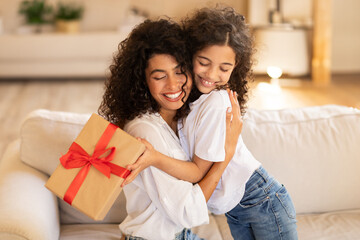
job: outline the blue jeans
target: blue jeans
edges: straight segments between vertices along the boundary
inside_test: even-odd
[[[246,184],[245,192],[243,197],[239,204],[231,210],[225,214],[233,237],[236,240],[244,239],[245,240],[257,239],[264,240],[271,240],[276,239],[291,240],[298,239],[297,235],[296,216],[295,208],[289,195],[285,187],[268,174],[264,168],[260,167],[254,173]]]
[[[187,228],[183,229],[184,230],[177,234],[176,233],[175,240],[205,240],[202,238],[200,238],[195,234],[190,230],[192,229],[185,229]]]
[[[184,228],[180,233],[176,234],[174,240],[205,240],[203,239],[198,237],[196,234],[192,233],[191,229],[188,229]],[[139,237],[129,236],[125,236],[125,240],[146,240],[146,239]]]

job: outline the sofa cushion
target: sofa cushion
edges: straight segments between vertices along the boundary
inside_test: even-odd
[[[312,214],[298,215],[297,220],[299,239],[304,240],[327,240],[331,239],[335,240],[340,239],[359,239],[360,233],[360,210],[350,210],[346,211],[342,211],[332,212],[317,214]]]
[[[72,224],[70,225],[63,225],[61,228],[60,236],[59,240],[72,240],[76,239],[91,240],[99,240],[101,239],[110,240],[120,239],[122,235],[120,230],[118,224]]]
[[[20,154],[22,161],[47,174],[47,175],[51,175],[59,164],[59,158],[68,151],[68,149],[72,142],[80,132],[82,128],[91,115],[89,114],[80,114],[64,112],[57,112],[39,109],[30,113],[25,119],[21,127],[20,135],[21,139],[21,147]]]
[[[360,208],[360,192],[357,185],[360,180],[358,172],[360,168],[360,152],[358,148],[358,142],[360,142],[360,110],[341,106],[329,105],[327,106],[279,110],[268,110],[262,111],[249,109],[245,117],[242,135],[245,143],[254,156],[262,163],[267,170],[286,186],[292,197],[298,213],[320,212]],[[66,152],[68,148],[90,116],[89,114],[82,114],[55,112],[44,110],[37,110],[29,115],[22,125],[21,132],[21,159],[26,163],[50,175],[59,163],[59,157]],[[91,220],[67,205],[60,199],[62,223],[68,223],[72,220],[81,223]],[[105,217],[110,221],[121,222],[125,215],[125,210],[118,210],[123,216]],[[125,207],[125,204],[121,205],[116,202],[113,207]],[[126,201],[121,193],[118,201]],[[111,209],[109,214],[117,212]]]
[[[273,176],[286,186],[291,195],[298,213],[322,212],[360,208],[360,191],[358,185],[360,181],[360,153],[359,149],[360,135],[360,110],[348,107],[332,105],[292,109],[259,111],[250,109],[246,115],[242,135],[245,143],[253,154]]]
[[[68,149],[79,133],[90,116],[90,114],[83,114],[64,112],[58,112],[39,109],[29,114],[22,124],[20,135],[21,140],[20,153],[21,160],[27,164],[41,171],[50,176],[59,163],[59,158],[68,151]],[[100,222],[93,220],[69,205],[64,201],[59,199],[60,213],[61,224],[91,223]],[[125,196],[122,192],[105,218],[101,223],[120,223],[126,216]]]
[[[89,240],[120,239],[121,233],[118,224],[73,224],[69,225],[62,225],[60,235],[60,240],[64,240],[83,239]],[[222,232],[219,231],[220,226],[217,224],[219,224],[214,215],[210,214],[209,217],[209,224],[207,224],[192,228],[193,232],[203,239],[210,240],[229,240],[233,238],[229,234],[228,237],[222,235]],[[225,220],[222,224],[226,224],[226,220],[227,219],[222,219]]]

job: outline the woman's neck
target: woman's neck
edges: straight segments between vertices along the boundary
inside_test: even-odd
[[[161,116],[174,132],[177,134],[177,121],[174,120],[175,114],[176,116],[176,111],[160,111],[160,114]]]

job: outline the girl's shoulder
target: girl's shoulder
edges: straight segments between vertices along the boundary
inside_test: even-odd
[[[228,94],[226,90],[214,90],[208,94],[205,94],[202,96],[206,95],[203,100],[202,102],[203,106],[204,107],[208,106],[214,108],[226,108],[230,105],[230,100]]]

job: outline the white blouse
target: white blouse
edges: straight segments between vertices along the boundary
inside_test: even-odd
[[[195,153],[200,158],[214,162],[224,161],[225,157],[225,149],[224,149],[226,133],[226,109],[232,106],[228,94],[225,90],[214,90],[208,94],[204,94],[197,100],[190,105],[191,111],[187,117],[182,121],[178,122],[179,135],[181,144],[184,150],[191,160]],[[248,150],[240,136],[238,140],[236,151],[232,159],[223,174],[214,192],[208,202],[209,210],[216,214],[222,214],[228,212],[238,204],[242,198],[245,190],[246,183],[254,171],[261,165]]]
[[[175,238],[175,234],[179,232],[184,228],[189,228],[208,223],[209,219],[206,201],[202,191],[199,185],[177,179],[154,167],[149,167],[141,172],[132,183],[125,186],[123,190],[127,200],[126,204],[128,215],[120,225],[121,231],[127,235],[140,237],[151,240],[157,240],[162,239],[167,240]],[[186,153],[182,150],[179,139],[173,131],[159,114],[144,114],[125,125],[125,131],[135,137],[140,137],[145,139],[151,143],[155,149],[164,154],[177,159],[188,160]]]

